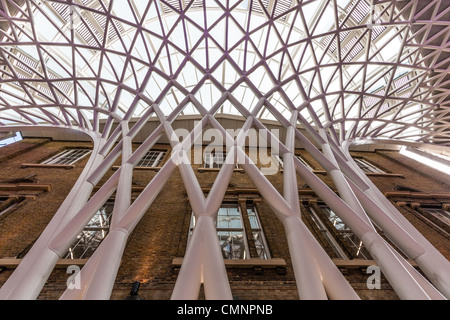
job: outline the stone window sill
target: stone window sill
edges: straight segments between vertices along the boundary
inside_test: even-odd
[[[85,265],[88,260],[89,259],[59,259],[54,267],[59,268],[66,268],[72,265],[83,266]],[[22,260],[23,259],[13,258],[1,258],[0,261],[0,268],[2,267],[8,269],[14,269],[19,265]]]
[[[135,168],[134,166],[134,170],[151,171],[158,171],[163,167],[140,167],[136,166]],[[121,167],[119,166],[113,166],[112,169],[115,170],[119,169]]]
[[[220,168],[209,168],[201,167],[196,169],[198,170],[196,171],[201,172],[216,172],[220,171]],[[234,172],[239,172],[243,173],[245,171],[241,168],[236,168],[235,167]]]
[[[286,268],[286,262],[283,258],[264,259],[252,258],[250,259],[224,259],[225,266],[228,268],[260,268],[264,269],[273,268]],[[172,261],[172,267],[177,268],[181,267],[183,259],[183,257],[175,257]]]
[[[47,164],[39,164],[25,163],[20,166],[23,168],[31,167],[38,168],[58,168],[67,169],[71,169],[75,168],[75,165],[65,165]]]

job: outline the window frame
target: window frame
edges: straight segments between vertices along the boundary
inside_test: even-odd
[[[87,156],[92,153],[92,149],[86,148],[68,148],[45,160],[40,162],[40,165],[46,165],[50,166],[55,165],[69,166],[72,165],[81,160]],[[78,151],[83,151],[82,155],[77,155],[77,157],[73,159],[70,159],[71,155],[71,153],[75,153]],[[65,158],[69,158],[68,163],[61,163],[58,161],[63,161]]]
[[[329,230],[325,224],[320,218],[317,213],[315,209],[310,206],[308,206],[311,218],[317,227],[319,231],[323,234],[326,239],[335,253],[340,259],[349,260],[348,256],[345,252],[341,245],[336,239],[332,232]]]
[[[225,163],[227,154],[225,151],[221,150],[217,150],[213,149],[214,150],[204,150],[203,153],[203,169],[207,169],[212,170],[217,169],[215,170],[220,170]],[[217,154],[221,154],[222,156],[222,163],[217,163],[215,160],[215,155]],[[235,168],[233,169],[239,169],[239,165],[235,163]],[[207,156],[209,156],[209,161],[207,161]],[[213,156],[212,157],[209,155],[213,154]],[[216,164],[217,166],[214,165]]]
[[[255,213],[259,228],[252,228],[250,224],[250,231],[245,226],[244,217],[243,213],[242,208],[238,201],[224,201],[219,209],[217,214],[217,218],[215,221],[216,233],[220,243],[219,232],[240,232],[242,233],[244,248],[244,258],[226,258],[222,251],[222,256],[224,260],[244,260],[253,259],[270,260],[271,256],[267,241],[263,231],[261,222],[255,205],[252,204]],[[219,213],[220,209],[225,208],[229,208],[231,207],[236,208],[239,213],[239,218],[241,227],[237,228],[229,227],[218,227],[217,225],[219,218]],[[253,234],[254,231],[260,232],[262,240],[264,253],[265,253],[264,258],[258,257],[252,257],[250,253],[250,247],[248,241],[248,235],[251,235],[251,239],[253,239],[254,241]],[[189,231],[187,243],[189,243],[190,238],[195,227],[195,216],[192,211],[190,220]]]
[[[440,207],[429,207],[425,206],[420,208],[427,213],[440,221],[445,224],[450,228],[450,211],[448,208]],[[438,214],[431,212],[433,211],[438,211]],[[443,214],[439,211],[442,211],[446,214]],[[444,216],[447,215],[447,217]]]
[[[347,226],[337,214],[333,212],[334,211],[325,204],[321,204],[317,206],[322,210],[326,210],[331,214],[341,221],[341,222],[345,227],[345,229],[339,229],[335,227],[336,231],[342,235],[347,241],[351,242],[351,245],[348,246],[351,250],[356,249],[356,251],[355,255],[360,259],[368,260],[372,260],[372,258],[370,254],[363,244],[362,240],[358,238],[354,232]],[[335,223],[331,219],[329,215],[324,212],[324,213],[333,225],[333,227]],[[351,238],[355,237],[359,242],[359,244],[355,243],[354,239]],[[365,255],[362,251],[362,247],[366,251],[367,257]],[[359,252],[361,252],[362,257],[359,257]]]
[[[362,158],[354,158],[354,160],[355,162],[362,171],[367,174],[367,173],[372,174],[387,174],[387,172],[367,160],[368,159]]]
[[[338,259],[349,260],[359,259],[364,260],[373,260],[370,253],[359,238],[355,234],[325,203],[313,201],[307,204],[305,203],[302,204],[303,208],[308,212],[310,217],[318,231],[324,236],[329,246],[333,251]],[[343,228],[338,229],[330,218],[330,213],[340,220],[340,224],[342,224]],[[354,238],[358,240],[359,244],[355,243]]]
[[[260,232],[262,241],[264,247],[263,248],[265,256],[265,258],[264,259],[260,257],[260,259],[265,260],[268,260],[272,258],[269,250],[268,245],[262,226],[261,221],[259,217],[258,211],[254,203],[250,204],[247,203],[246,206],[247,211],[247,215],[249,219],[250,227],[250,232],[253,234],[256,230],[256,232]],[[258,225],[258,228],[253,228],[251,224],[250,216],[248,212],[249,211],[249,207],[253,208],[252,209],[255,214],[255,218]],[[252,239],[254,239],[253,236]]]
[[[318,171],[312,167],[301,155],[294,154],[294,155],[297,159],[301,161],[301,163],[305,165],[310,171],[315,173]],[[284,162],[282,158],[281,158],[279,154],[274,154],[274,156],[277,161],[283,170],[284,166]]]
[[[160,167],[160,166],[163,162],[166,156],[167,152],[167,150],[150,150],[145,153],[145,155],[139,161],[136,165],[136,168],[155,168]],[[144,165],[144,162],[149,161],[151,161],[144,158],[151,156],[154,153],[158,153],[157,157],[153,160],[152,161],[151,165]]]
[[[11,201],[11,198],[2,196],[1,198],[0,196],[0,219],[1,219],[6,216],[6,214],[18,206],[21,201],[22,200],[15,201]],[[6,205],[2,205],[5,203],[7,203]]]
[[[450,207],[448,204],[436,203],[427,203],[413,202],[408,205],[425,223],[437,230],[441,233],[447,236],[450,236],[450,224],[448,223],[440,217],[429,211],[432,210],[441,210],[450,213]]]
[[[114,207],[114,200],[109,200],[102,205],[102,206],[93,216],[83,229],[77,236],[77,237],[70,245],[68,249],[63,255],[63,259],[85,259],[91,257],[91,255],[86,256],[87,251],[92,251],[92,255],[93,254],[98,247],[103,241],[109,232],[110,228],[110,224]],[[103,216],[99,214],[109,206],[111,206],[111,212],[106,212],[108,225],[106,226],[97,227],[88,225],[98,216],[101,217]],[[86,246],[81,254],[74,258],[73,253],[74,249],[78,247],[82,239],[88,237],[89,237]],[[102,230],[102,237],[100,242],[93,248],[91,242],[95,239],[96,233],[90,236],[86,236],[86,232],[97,232]]]

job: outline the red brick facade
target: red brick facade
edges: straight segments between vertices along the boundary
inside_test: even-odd
[[[72,169],[54,168],[21,167],[25,163],[37,163],[69,147],[92,147],[91,143],[79,142],[51,141],[44,139],[27,139],[0,149],[0,173],[1,195],[13,198],[14,191],[17,205],[0,217],[0,259],[12,258],[21,259],[48,223],[76,181],[88,159],[81,159]],[[191,209],[180,173],[176,170],[164,188],[138,224],[128,242],[116,280],[111,299],[124,299],[129,293],[133,282],[141,281],[139,293],[142,298],[150,300],[169,299],[179,270],[179,265],[173,261],[184,256],[190,225]],[[236,170],[231,178],[226,198],[240,204],[242,208],[250,202],[256,207],[272,260],[284,261],[285,265],[262,267],[257,264],[244,266],[228,266],[227,271],[234,299],[248,300],[265,299],[298,299],[298,294],[290,261],[288,248],[283,226],[247,176],[243,171]],[[379,150],[375,152],[354,152],[354,156],[362,157],[391,174],[369,176],[382,192],[391,192],[390,198],[409,221],[413,223],[444,256],[450,257],[448,229],[426,217],[421,210],[421,204],[425,203],[443,206],[450,201],[449,185],[434,178],[432,171],[406,158],[394,151]],[[386,279],[382,278],[381,289],[368,289],[366,282],[369,276],[364,265],[343,264],[339,268],[362,299],[398,299]],[[56,267],[51,275],[38,299],[57,299],[66,288],[66,281],[69,275],[64,267]],[[300,202],[303,209],[316,207],[321,202],[300,177],[298,181]],[[136,197],[156,173],[156,170],[134,170],[133,184]],[[308,227],[332,258],[337,258],[322,232],[318,230],[310,215],[304,213],[302,217]],[[199,171],[200,165],[193,165],[198,179],[206,194],[214,181],[218,171]],[[317,175],[334,190],[333,184],[329,176],[322,172],[318,163],[303,150],[297,152],[317,171]],[[29,189],[43,185],[51,187],[27,197],[17,187],[17,183],[26,183]],[[282,173],[267,176],[278,191],[282,192]],[[0,287],[13,272],[13,267],[0,267]],[[250,247],[250,256],[255,257],[255,249]],[[165,144],[157,147],[170,150]],[[326,218],[322,217],[325,223],[329,223]],[[113,174],[113,167],[108,174]],[[106,176],[99,184],[105,182]]]

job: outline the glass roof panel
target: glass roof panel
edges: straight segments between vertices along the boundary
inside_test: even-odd
[[[116,94],[121,94],[116,117],[141,102],[133,98],[139,91],[163,107],[163,112],[168,116],[187,94],[193,94],[206,109],[210,111],[226,90],[250,110],[260,98],[266,99],[282,114],[288,114],[307,103],[322,121],[339,131],[342,121],[350,121],[360,129],[376,117],[390,122],[376,134],[389,136],[398,131],[397,136],[416,130],[418,135],[428,131],[406,123],[420,120],[420,110],[432,109],[436,116],[442,118],[448,111],[445,102],[436,109],[436,101],[444,102],[448,94],[434,98],[432,90],[426,85],[429,75],[414,41],[410,19],[397,14],[393,4],[387,1],[374,5],[367,0],[312,0],[300,2],[288,0],[241,1],[223,1],[213,0],[104,2],[93,0],[70,5],[57,1],[48,0],[44,2],[31,1],[10,21],[0,44],[0,104],[3,108],[0,119],[3,124],[29,122],[24,109],[13,109],[25,105],[36,113],[43,107],[55,114],[98,108],[110,110]],[[141,103],[132,116],[138,117],[149,105]],[[35,121],[54,123],[46,114]],[[236,109],[223,106],[221,112],[237,113]],[[73,119],[71,125],[82,125],[72,117],[64,116],[60,119]],[[261,117],[272,117],[268,110],[262,110]],[[345,138],[351,138],[357,130],[352,130]],[[402,117],[412,111],[416,117]],[[87,112],[86,117],[92,117],[94,112]],[[288,103],[279,97],[288,97]]]

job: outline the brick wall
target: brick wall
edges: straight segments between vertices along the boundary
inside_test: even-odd
[[[124,299],[130,292],[133,282],[140,281],[140,296],[145,299],[169,299],[178,273],[178,267],[172,264],[174,258],[183,257],[186,247],[192,210],[179,171],[177,169],[141,220],[130,237],[117,276],[111,299]],[[66,147],[92,147],[90,143],[53,141],[42,139],[27,139],[0,149],[0,183],[32,176],[33,182],[52,184],[51,191],[41,194],[34,200],[25,200],[8,215],[0,218],[0,258],[23,256],[48,223],[69,192],[87,161],[87,157],[77,163],[75,168],[69,170],[52,168],[21,168],[22,163],[36,163],[57,153]],[[235,171],[230,181],[227,199],[253,199],[257,210],[272,258],[285,259],[286,267],[281,269],[228,268],[228,275],[234,299],[299,299],[283,226],[264,199],[257,192],[252,191],[255,187],[244,171]],[[420,167],[424,173],[417,174],[418,166],[413,170],[402,163],[403,159],[395,153],[384,151],[367,153],[357,152],[353,155],[363,157],[389,172],[401,174],[405,177],[395,176],[372,176],[372,181],[383,191],[392,191],[402,185],[424,191],[448,192],[449,186],[436,181],[432,176],[426,175],[426,168]],[[386,279],[382,278],[382,290],[368,290],[366,283],[368,276],[363,268],[341,268],[343,274],[363,299],[398,299]],[[401,212],[446,256],[450,257],[448,237],[417,217],[409,207],[399,207]],[[55,268],[38,299],[57,299],[66,288],[66,281],[69,276],[65,269]],[[201,186],[208,190],[217,175],[217,171],[201,171],[202,165],[194,164],[193,168]],[[158,171],[152,170],[134,170],[132,184],[136,187],[145,187]],[[336,259],[331,248],[308,216],[304,214],[302,218],[307,226],[332,257]],[[303,205],[320,201],[302,180],[298,177],[298,187],[306,191],[299,195]],[[266,176],[277,190],[282,192],[283,175],[279,174]],[[317,162],[303,150],[297,152],[316,170],[322,170]],[[0,285],[6,281],[12,269],[0,270]],[[317,173],[318,177],[334,189],[329,175]],[[115,171],[111,168],[98,187]],[[247,192],[237,192],[236,189],[247,189]],[[159,148],[170,149],[163,144]],[[205,298],[202,290],[199,298]]]

